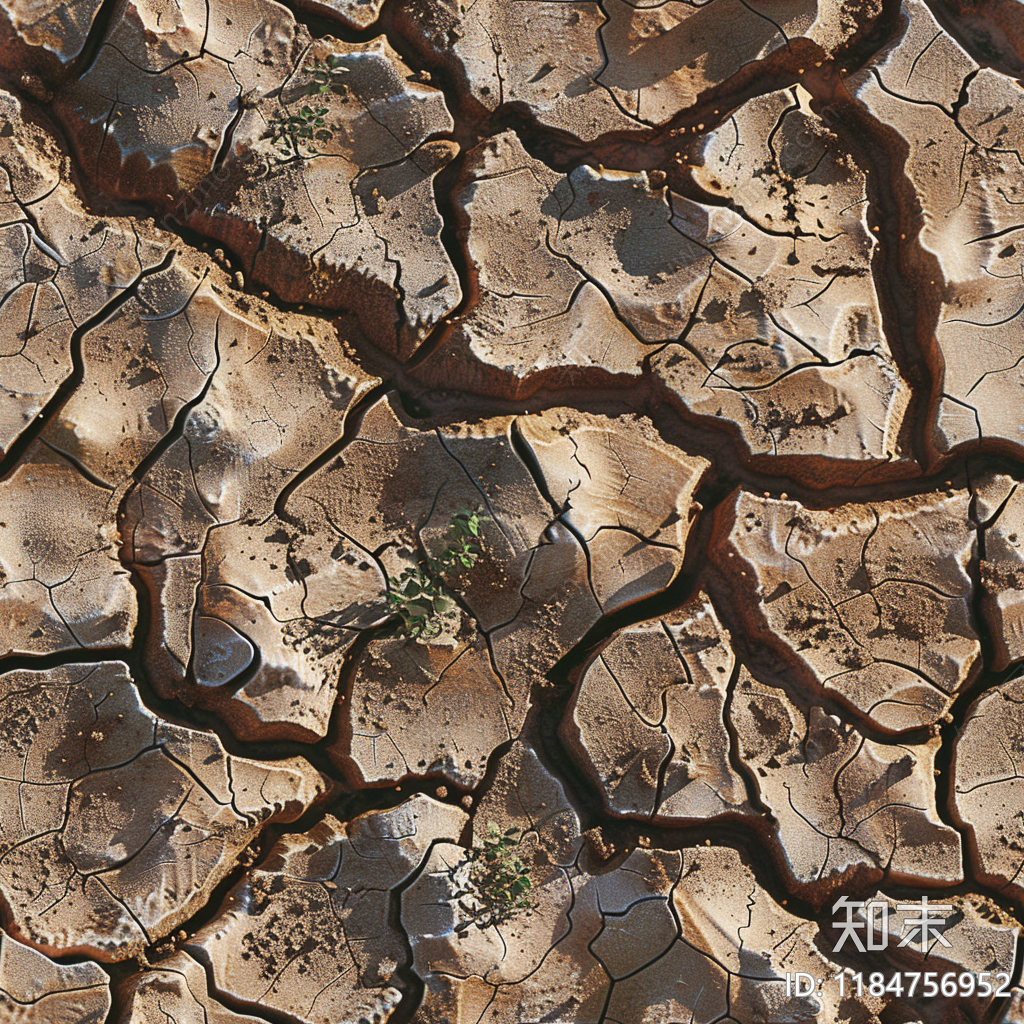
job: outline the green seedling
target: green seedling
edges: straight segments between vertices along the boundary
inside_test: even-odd
[[[318,95],[323,96],[330,92],[342,97],[348,96],[349,91],[348,85],[343,81],[343,76],[349,72],[348,68],[342,64],[343,57],[339,54],[329,54],[326,60],[315,58],[304,67],[304,72],[312,79],[307,87],[307,94],[313,96]]]
[[[439,579],[431,575],[420,566],[404,569],[398,577],[388,577],[391,587],[387,601],[399,619],[399,632],[410,638],[430,639],[440,634],[446,621],[456,618],[456,603]]]
[[[439,576],[466,568],[472,568],[482,551],[482,527],[483,517],[479,510],[472,511],[462,508],[453,515],[446,530],[444,546],[437,556],[431,559],[430,567]]]
[[[450,869],[449,876],[457,887],[453,897],[465,917],[455,928],[456,934],[464,934],[472,925],[481,930],[498,926],[534,909],[537,905],[531,894],[532,886],[529,869],[518,853],[523,839],[522,829],[511,828],[503,832],[492,823],[487,826],[482,846],[469,851],[462,862]]]
[[[311,157],[317,152],[317,142],[325,138],[329,138],[331,133],[325,126],[326,108],[321,106],[314,107],[304,106],[296,114],[275,118],[270,121],[270,131],[279,155],[282,160],[298,157]]]
[[[333,133],[326,127],[325,120],[328,110],[321,104],[329,93],[345,98],[350,91],[342,78],[350,70],[342,63],[343,55],[330,53],[325,59],[315,58],[304,66],[303,71],[309,78],[304,91],[307,96],[316,98],[319,102],[316,106],[304,105],[297,114],[290,114],[272,119],[268,125],[280,159],[309,158],[319,153],[319,143],[329,140]]]
[[[482,526],[485,517],[480,510],[459,509],[452,517],[444,534],[444,542],[440,550],[428,558],[425,565],[405,568],[397,577],[389,577],[388,603],[397,617],[399,633],[409,638],[429,640],[439,635],[447,622],[457,617],[457,603],[449,587],[462,571],[473,568],[483,551]]]

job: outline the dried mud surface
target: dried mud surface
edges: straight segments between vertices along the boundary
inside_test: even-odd
[[[80,0],[0,0],[0,1019],[18,1024],[746,1024],[1022,1024],[1024,1020],[1024,219],[1024,16],[1015,0]],[[1005,972],[1009,996],[857,992],[853,976],[897,972]],[[520,906],[486,910],[479,867],[503,835],[529,884]],[[867,951],[840,946],[832,903],[841,896],[888,906],[888,939],[859,911]],[[910,901],[947,905],[942,944],[904,946]],[[785,983],[793,971],[828,980],[811,999]]]

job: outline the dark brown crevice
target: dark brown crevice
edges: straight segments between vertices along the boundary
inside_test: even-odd
[[[710,821],[668,825],[652,820],[610,814],[593,782],[567,752],[557,732],[579,671],[589,654],[576,651],[566,656],[548,675],[553,682],[536,686],[523,738],[565,789],[568,800],[580,819],[582,832],[599,827],[608,843],[617,850],[601,870],[612,870],[633,850],[648,846],[652,849],[677,850],[707,845],[737,848],[751,865],[761,885],[778,900],[786,900],[788,911],[812,921],[819,916],[810,903],[788,892],[774,856],[770,854],[767,842],[769,820],[756,825],[748,818],[726,816]],[[487,780],[479,789],[486,790]]]
[[[910,387],[912,396],[907,417],[913,431],[912,454],[927,474],[939,467],[930,433],[944,377],[942,358],[934,338],[939,315],[939,299],[923,285],[925,281],[942,279],[936,257],[925,251],[919,240],[924,224],[924,213],[904,167],[909,154],[906,144],[893,130],[875,121],[852,101],[831,106],[829,123],[844,126],[855,144],[858,160],[874,172],[868,175],[871,225],[880,243],[876,259],[876,281],[891,350],[901,372]]]
[[[16,467],[24,454],[57,414],[84,379],[85,370],[81,347],[83,337],[97,326],[103,323],[134,296],[141,281],[170,267],[177,252],[172,248],[158,264],[141,269],[134,281],[110,299],[94,314],[77,327],[71,336],[69,347],[72,369],[33,420],[11,444],[0,461],[0,480],[5,479]]]
[[[103,0],[91,26],[85,42],[78,56],[72,61],[67,70],[67,78],[71,79],[84,73],[93,63],[112,25],[113,16],[122,0]]]
[[[287,508],[288,500],[295,490],[335,459],[357,437],[364,417],[367,411],[390,391],[390,382],[382,382],[371,388],[347,409],[344,416],[344,428],[339,438],[321,451],[315,458],[292,477],[279,493],[275,503],[274,511],[277,516],[287,522],[294,523],[294,519],[289,515]]]
[[[1006,4],[1006,11],[1010,13],[1009,21],[1017,20],[1017,25],[999,24],[1000,3],[982,0],[924,0],[933,16],[943,30],[977,63],[983,67],[989,67],[1011,78],[1024,79],[1024,53],[1020,52],[1021,37],[1012,38],[1007,35],[1007,29],[1024,30],[1024,26],[1014,5]]]
[[[675,170],[674,158],[686,144],[687,133],[707,133],[726,120],[731,112],[752,97],[813,80],[831,83],[834,90],[840,74],[852,73],[869,60],[890,37],[899,12],[899,0],[883,0],[879,16],[866,18],[832,58],[807,38],[792,39],[766,57],[743,65],[734,75],[698,96],[692,105],[681,110],[659,126],[646,126],[639,122],[635,130],[608,132],[585,142],[565,131],[538,123],[527,105],[510,101],[489,112],[470,96],[468,86],[454,62],[443,61],[426,36],[428,24],[438,34],[459,29],[437,10],[428,14],[428,5],[421,2],[402,4],[387,0],[379,23],[386,29],[390,41],[411,67],[421,66],[429,70],[433,80],[445,93],[458,125],[465,126],[476,140],[513,129],[529,154],[564,174],[583,164],[627,171]]]
[[[359,45],[369,42],[383,34],[383,28],[380,17],[375,22],[363,29],[345,22],[340,15],[334,15],[327,8],[317,4],[314,0],[279,0],[289,10],[297,22],[305,27],[314,40],[329,37],[354,45]]]
[[[413,969],[414,957],[411,941],[401,921],[401,904],[403,894],[420,878],[435,847],[446,841],[442,839],[431,842],[422,857],[419,868],[414,871],[402,882],[392,888],[389,895],[388,922],[395,934],[399,936],[405,953],[405,961],[399,964],[395,972],[399,984],[395,985],[402,993],[401,1001],[389,1020],[389,1024],[413,1024],[417,1012],[422,1002],[426,984]]]
[[[460,235],[461,219],[455,196],[460,185],[468,151],[468,147],[460,146],[459,155],[434,176],[433,189],[435,204],[442,222],[440,241],[458,278],[462,295],[460,302],[451,312],[436,323],[428,335],[402,363],[402,371],[409,373],[431,358],[442,347],[450,333],[450,324],[474,304],[477,296],[476,276],[470,264]]]
[[[925,475],[914,463],[900,469],[885,463],[872,467],[851,464],[848,471],[825,478],[822,466],[814,459],[749,456],[733,422],[690,414],[679,401],[644,374],[628,386],[539,388],[524,398],[512,399],[432,388],[398,370],[392,381],[411,424],[423,430],[491,417],[528,415],[562,407],[612,417],[637,415],[649,418],[666,442],[690,455],[702,456],[712,461],[720,497],[737,487],[775,497],[784,493],[811,509],[829,509],[848,503],[891,500],[928,493],[951,486],[961,488],[968,486],[967,465],[984,466],[985,471],[1021,475],[1021,462],[995,445],[984,448],[959,449]]]
[[[927,741],[931,734],[929,726],[902,730],[897,734],[881,729],[870,716],[837,694],[822,687],[809,667],[795,656],[783,639],[762,635],[768,631],[763,627],[756,633],[737,606],[735,580],[723,571],[713,553],[703,573],[703,583],[719,616],[729,635],[737,660],[745,665],[755,679],[763,684],[783,691],[806,718],[812,706],[818,708],[852,726],[866,739],[885,745],[900,743],[918,744]],[[713,536],[707,543],[710,550],[715,540],[722,540],[728,532],[731,506],[724,501],[717,507],[712,528]]]

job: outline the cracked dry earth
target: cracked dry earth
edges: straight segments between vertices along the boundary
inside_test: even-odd
[[[0,1024],[777,1024],[1024,1024],[1024,213],[1024,5],[1007,0],[0,0]],[[437,585],[447,614],[419,635],[398,612],[400,581],[433,565],[471,509],[481,536],[467,562]],[[524,904],[487,920],[465,885],[497,831],[509,835],[529,888]],[[856,991],[854,976],[925,971],[1007,975],[998,995]],[[832,904],[841,897],[888,906],[888,939],[860,918],[870,949],[842,948]],[[901,946],[910,900],[947,905],[942,944]],[[812,999],[786,984],[796,971],[829,980]]]

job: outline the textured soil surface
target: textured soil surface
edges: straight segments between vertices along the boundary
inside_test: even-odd
[[[1013,0],[0,0],[0,1024],[1024,1024],[1024,5]],[[929,995],[866,982],[927,971],[1006,982]],[[902,942],[923,898],[944,907],[940,942]],[[841,941],[834,903],[852,900],[865,949]],[[797,972],[824,981],[811,996],[786,981]]]

